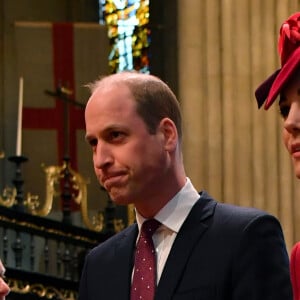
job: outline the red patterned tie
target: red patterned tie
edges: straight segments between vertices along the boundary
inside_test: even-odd
[[[142,225],[140,237],[137,244],[135,256],[134,273],[132,282],[131,293],[131,300],[152,300],[154,299],[156,284],[156,258],[154,246],[152,236],[156,230],[161,224],[160,222],[154,219],[150,219],[145,221]]]

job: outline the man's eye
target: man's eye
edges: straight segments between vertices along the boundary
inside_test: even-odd
[[[116,140],[114,139],[119,139],[123,136],[125,135],[121,132],[117,131],[113,131],[112,133],[111,131],[110,137],[111,135],[111,139]]]
[[[290,109],[290,107],[286,105],[282,106],[279,107],[280,112],[280,116],[281,115],[283,119],[286,119],[288,116]]]
[[[97,139],[92,139],[88,141],[89,145],[93,147],[97,145]]]

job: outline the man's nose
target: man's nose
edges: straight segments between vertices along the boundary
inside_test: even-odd
[[[113,159],[113,157],[111,147],[109,144],[105,143],[99,143],[99,141],[96,147],[96,152],[95,150],[93,159],[95,168],[97,168],[101,169],[108,165],[112,163]]]

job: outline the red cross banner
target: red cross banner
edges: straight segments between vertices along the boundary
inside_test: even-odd
[[[93,171],[90,151],[84,140],[84,107],[89,95],[89,91],[84,85],[109,72],[108,62],[109,44],[106,27],[96,23],[44,23],[16,22],[15,29],[18,73],[23,79],[22,143],[22,154],[30,159],[24,165],[24,191],[38,195],[41,201],[45,194],[45,177],[41,165],[62,165],[65,156],[69,156],[71,168],[90,179],[92,186],[95,179]],[[98,198],[98,194],[94,194],[91,188],[89,198]],[[76,206],[74,202],[72,208],[76,211]]]

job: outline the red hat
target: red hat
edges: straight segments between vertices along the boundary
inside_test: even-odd
[[[281,69],[277,70],[258,87],[255,92],[255,96],[257,100],[258,105],[259,109],[265,101],[264,109],[268,109],[273,103],[285,85],[289,80],[294,72],[300,64],[300,12],[297,12],[289,17],[282,25],[280,29],[278,44],[278,51],[280,56],[281,62]]]

